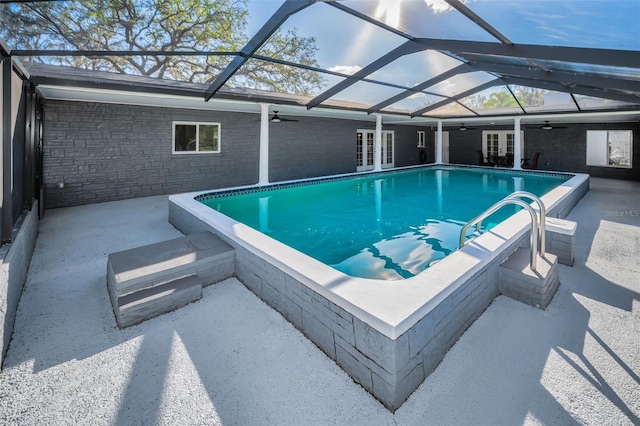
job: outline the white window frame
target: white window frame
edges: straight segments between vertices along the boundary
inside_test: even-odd
[[[629,169],[633,168],[633,130],[587,130],[586,137],[586,165],[592,167],[603,167]],[[610,132],[624,132],[629,134],[629,164],[627,165],[610,164],[609,141],[609,136]]]
[[[180,121],[172,121],[172,154],[179,155],[209,154],[217,154],[221,153],[221,124],[218,122],[202,122]],[[192,151],[176,151],[175,139],[176,135],[176,125],[192,125],[196,127],[196,150]],[[218,130],[217,134],[218,136],[217,147],[218,149],[214,151],[199,151],[199,125],[213,126],[217,126]]]
[[[426,147],[425,132],[426,131],[417,131],[417,148],[424,148]]]

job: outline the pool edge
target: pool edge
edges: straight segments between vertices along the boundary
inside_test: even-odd
[[[306,335],[353,378],[391,410],[395,410],[435,368],[447,351],[499,294],[497,279],[499,266],[510,254],[527,241],[529,221],[524,212],[518,213],[427,270],[417,276],[398,282],[349,277],[246,226],[238,223],[194,200],[202,192],[170,196],[170,222],[185,233],[209,230],[229,241],[236,249],[236,276],[255,294],[279,312]],[[550,216],[565,217],[588,189],[588,175],[575,175],[571,179],[542,197]],[[213,211],[217,224],[208,223]],[[376,286],[383,291],[372,291]],[[466,265],[463,272],[460,264]]]

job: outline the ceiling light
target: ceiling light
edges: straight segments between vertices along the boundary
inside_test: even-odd
[[[464,131],[466,130],[466,126],[465,128],[464,124],[463,122],[459,128],[460,131]]]
[[[270,121],[274,123],[280,123],[281,121],[280,117],[277,114],[278,111],[274,111],[274,114]]]
[[[543,130],[551,130],[553,128],[549,123],[549,121],[545,121],[545,123],[542,127]]]

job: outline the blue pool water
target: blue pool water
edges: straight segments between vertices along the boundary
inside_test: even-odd
[[[414,276],[457,249],[462,225],[515,190],[525,190],[540,196],[569,179],[568,176],[543,175],[527,173],[511,173],[486,169],[445,168],[424,168],[378,174],[263,190],[248,190],[237,193],[210,194],[199,198],[201,202],[218,211],[349,275],[361,277],[395,280]],[[505,207],[487,219],[484,224],[488,229],[517,211],[520,207]]]

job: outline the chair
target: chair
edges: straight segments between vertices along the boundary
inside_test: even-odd
[[[491,164],[486,160],[482,151],[483,150],[477,150],[478,161],[478,165],[483,166],[483,165],[486,166]]]
[[[525,169],[537,169],[537,166],[539,158],[541,153],[540,152],[536,152],[533,157],[532,162],[531,164],[526,164],[522,165],[522,168]]]
[[[506,154],[505,159],[505,164],[503,164],[507,167],[513,167],[514,163],[514,155],[512,154]]]

